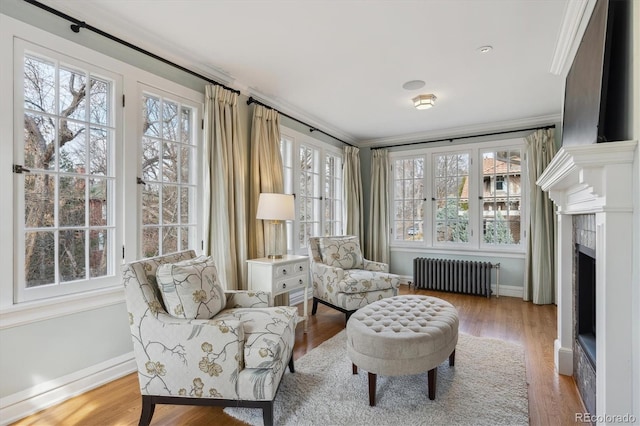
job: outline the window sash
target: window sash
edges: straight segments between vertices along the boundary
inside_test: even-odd
[[[308,249],[308,237],[313,236],[335,234],[339,235],[343,234],[343,188],[342,183],[343,157],[341,149],[323,144],[316,140],[309,138],[290,129],[283,129],[281,133],[281,152],[283,160],[284,181],[285,193],[295,193],[296,213],[296,220],[287,222],[288,242],[288,251],[299,254],[306,254]]]
[[[138,203],[140,210],[140,257],[150,257],[188,249],[196,249],[198,199],[197,195],[198,145],[197,141],[196,122],[199,115],[197,106],[185,99],[158,89],[140,85],[141,112],[139,158],[138,162],[143,182]]]
[[[114,194],[118,180],[114,159],[118,150],[121,114],[115,106],[115,98],[122,90],[122,80],[119,75],[100,67],[16,38],[14,52],[14,139],[14,157],[17,164],[23,164],[31,172],[14,175],[15,222],[14,259],[16,263],[14,281],[14,304],[107,287],[115,284],[118,273],[116,265],[116,248],[120,241],[115,229],[118,201]],[[53,124],[46,129],[38,126],[45,133],[43,137],[56,140],[47,149],[53,149],[52,161],[45,163],[46,167],[38,167],[34,157],[25,154],[26,144],[24,127],[25,117],[41,117],[41,125],[48,122]],[[45,281],[38,283],[29,278],[25,269],[27,264],[28,241],[32,236],[47,244],[40,251],[46,257],[39,260],[37,265],[50,265],[48,271],[41,268]],[[29,193],[26,188],[38,181],[52,189],[50,200],[38,216],[45,221],[38,225],[29,225],[25,215],[30,205],[46,203],[42,196],[44,189]],[[44,71],[41,82],[48,84],[37,86],[41,109],[32,102],[27,102],[25,73]],[[86,94],[77,98],[79,102],[71,104],[69,83],[74,83],[73,91],[82,94],[82,81],[91,84]],[[61,148],[58,141],[63,130],[69,139]],[[107,88],[110,93],[97,92],[100,87]]]

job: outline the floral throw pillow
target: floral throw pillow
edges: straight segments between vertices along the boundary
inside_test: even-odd
[[[354,236],[344,237],[319,238],[319,246],[323,263],[329,266],[345,269],[359,269],[363,268],[363,257],[358,238]]]
[[[162,264],[157,268],[156,277],[160,291],[168,313],[174,317],[188,319],[210,319],[223,309],[226,304],[226,296],[223,289],[218,280],[217,270],[212,259],[206,256],[201,256],[172,264]]]

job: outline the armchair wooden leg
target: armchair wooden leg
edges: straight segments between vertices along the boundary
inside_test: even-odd
[[[142,395],[142,410],[139,422],[139,426],[147,426],[149,425],[155,409],[155,403],[152,402],[152,397],[148,395]]]
[[[291,373],[295,373],[294,362],[293,356],[293,352],[292,352],[288,365]]]
[[[264,426],[273,426],[273,402],[272,400],[268,406],[263,406],[263,422]]]
[[[449,366],[451,367],[455,366],[455,348],[451,354],[450,353],[449,360]]]
[[[318,300],[314,297],[313,299],[312,310],[312,315],[315,315],[317,311],[318,304]]]

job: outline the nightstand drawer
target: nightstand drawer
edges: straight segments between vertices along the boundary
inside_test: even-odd
[[[306,261],[276,266],[274,269],[275,278],[283,278],[295,276],[300,275],[306,275],[308,270],[308,262]]]
[[[274,289],[273,287],[274,294],[276,293],[285,292],[306,287],[308,283],[308,277],[305,275],[300,275],[296,277],[287,278],[278,280],[274,282]]]

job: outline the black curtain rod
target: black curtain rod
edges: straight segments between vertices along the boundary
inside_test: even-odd
[[[269,109],[276,111],[280,114],[305,126],[309,127],[309,131],[312,132],[316,131],[326,135],[340,142],[352,147],[355,146],[351,144],[336,137],[310,125],[298,119],[287,114],[283,113],[276,109],[250,96],[247,101],[247,105],[254,103],[262,106]]]
[[[70,28],[74,33],[79,33],[80,29],[84,28],[141,53],[146,55],[189,74],[195,76],[212,84],[220,86],[235,93],[240,94],[240,91],[229,87],[225,85],[193,71],[148,51],[110,34],[103,31],[86,23],[48,6],[41,3],[35,0],[23,0],[26,2],[62,18],[71,22]]]
[[[434,140],[414,142],[392,145],[373,147],[370,149],[381,149],[415,145],[447,141],[452,142],[455,140],[480,137],[514,133],[525,131],[529,131],[541,129],[546,129],[555,128],[555,125],[549,125],[547,126],[537,127],[504,131],[494,132],[482,134],[471,135],[455,137],[446,138]]]

